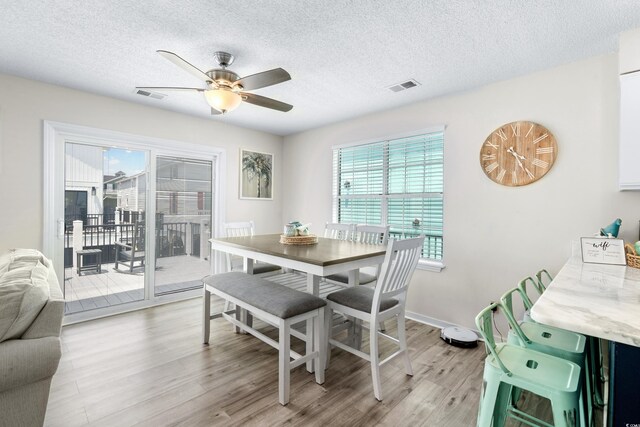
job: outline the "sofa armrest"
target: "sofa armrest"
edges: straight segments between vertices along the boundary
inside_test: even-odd
[[[39,381],[53,376],[57,369],[61,355],[61,345],[59,337],[47,337],[36,339],[17,339],[5,341],[0,344],[0,393],[21,386]]]
[[[49,299],[36,318],[22,336],[21,339],[34,339],[46,337],[59,337],[64,313],[64,300]]]
[[[50,266],[47,280],[49,284],[50,295],[49,299],[38,315],[21,337],[23,339],[33,339],[47,337],[59,337],[61,328],[62,320],[64,315],[65,303],[62,291],[54,269]]]

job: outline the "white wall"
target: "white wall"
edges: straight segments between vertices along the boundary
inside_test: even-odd
[[[478,89],[344,122],[286,137],[284,143],[283,222],[293,219],[313,223],[312,231],[320,232],[325,221],[331,220],[331,145],[369,139],[445,123],[445,188],[444,245],[446,269],[439,273],[416,271],[410,290],[408,310],[417,314],[471,327],[475,314],[522,278],[544,267],[556,274],[570,254],[570,241],[578,237],[591,235],[618,216],[624,220],[620,236],[632,241],[638,240],[638,221],[640,217],[640,192],[617,192],[618,102],[619,96],[617,55],[607,55],[483,87]],[[531,120],[546,126],[557,138],[559,154],[553,169],[541,180],[528,186],[513,188],[498,185],[486,178],[479,165],[479,152],[485,137],[501,125],[515,120]]]
[[[226,148],[227,160],[226,217],[228,221],[255,220],[258,233],[277,232],[281,229],[281,161],[282,137],[241,128],[216,121],[197,118],[56,86],[0,74],[0,145],[0,253],[4,253],[8,248],[21,247],[42,248],[43,176],[43,119],[116,131]],[[274,179],[274,185],[277,190],[273,201],[260,201],[240,200],[238,196],[239,147],[274,153],[276,157]]]

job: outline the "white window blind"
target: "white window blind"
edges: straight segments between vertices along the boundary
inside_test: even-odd
[[[334,148],[333,153],[333,211],[334,221],[342,223],[375,224],[389,224],[391,238],[405,238],[414,237],[422,234],[426,236],[422,257],[441,261],[443,252],[442,230],[443,226],[443,174],[444,132],[439,131],[402,138],[351,146]]]

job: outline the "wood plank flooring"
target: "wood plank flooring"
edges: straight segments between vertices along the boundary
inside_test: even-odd
[[[484,359],[484,348],[460,349],[445,344],[439,337],[439,330],[410,320],[407,333],[414,373],[412,378],[404,374],[401,360],[392,361],[382,368],[384,401],[379,403],[373,395],[369,365],[365,361],[338,349],[334,349],[324,385],[314,383],[314,376],[301,367],[291,373],[291,403],[283,407],[277,401],[277,351],[251,336],[232,333],[232,326],[222,319],[212,320],[210,346],[201,344],[201,299],[195,299],[64,327],[62,335],[63,355],[58,371],[54,377],[45,426],[212,426],[343,425],[356,426],[475,426]],[[277,339],[277,331],[265,326],[268,335]],[[298,340],[292,339],[295,348],[301,352],[303,347]],[[215,302],[214,313],[220,310],[220,303]],[[388,345],[382,352],[388,354],[392,348]]]

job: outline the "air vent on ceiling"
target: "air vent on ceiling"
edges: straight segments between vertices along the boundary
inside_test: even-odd
[[[135,88],[134,93],[142,96],[149,97],[156,99],[162,99],[166,97],[167,95],[155,92],[140,89],[136,89]]]
[[[407,80],[407,81],[387,87],[387,89],[391,90],[393,92],[398,92],[418,86],[420,83],[413,79],[412,79]]]

